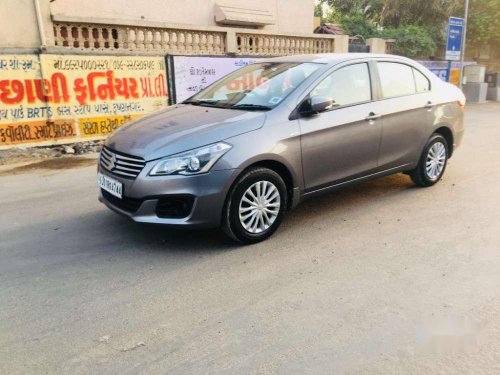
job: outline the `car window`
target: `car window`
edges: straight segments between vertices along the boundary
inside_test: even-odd
[[[412,68],[409,66],[404,64],[389,62],[379,62],[377,63],[382,89],[383,97],[388,98],[398,96],[408,95],[416,93],[415,83]]]
[[[415,69],[413,69],[414,76],[415,80],[415,84],[417,92],[420,93],[429,92],[430,90],[430,82],[426,76],[424,75],[419,71]]]
[[[360,63],[343,67],[330,74],[311,92],[310,96],[324,96],[329,97],[334,101],[336,106],[350,105],[369,101],[372,99],[371,90],[371,86],[368,63]]]

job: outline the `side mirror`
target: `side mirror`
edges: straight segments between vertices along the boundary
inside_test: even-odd
[[[333,99],[329,97],[323,96],[313,96],[302,103],[300,107],[299,112],[303,115],[311,115],[320,113],[328,110],[334,107],[335,103]]]
[[[334,102],[332,98],[324,96],[315,96],[310,99],[311,101],[311,108],[312,112],[316,113],[320,113],[330,109],[334,107]]]

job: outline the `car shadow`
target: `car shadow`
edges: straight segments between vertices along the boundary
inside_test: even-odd
[[[401,193],[408,194],[415,190],[416,186],[412,183],[410,178],[403,174],[397,174],[356,184],[314,197],[303,202],[296,211],[298,212],[302,209],[306,209],[316,207],[320,209],[326,204],[328,209],[346,207],[365,201],[371,201],[383,197],[393,197],[397,194]]]
[[[170,254],[176,257],[189,257],[206,254],[215,254],[246,248],[226,237],[220,229],[193,229],[136,223],[109,210],[100,205],[94,207],[80,215],[69,215],[65,217],[29,223],[17,229],[4,232],[5,246],[16,246],[16,251],[41,254],[46,253],[53,255],[68,253],[92,253],[109,252],[163,254]],[[396,175],[366,182],[305,201],[294,210],[288,213],[280,230],[266,242],[254,246],[273,246],[271,241],[279,241],[291,231],[302,229],[304,220],[312,222],[321,221],[324,215],[343,215],[347,213],[356,219],[356,207],[373,203],[376,199],[393,199],[400,194],[411,194],[416,191],[408,177],[403,175]]]
[[[356,220],[357,215],[362,215],[361,210],[357,213],[356,208],[362,208],[366,206],[379,204],[381,199],[383,200],[394,201],[400,199],[401,195],[409,197],[421,190],[415,186],[409,177],[403,174],[397,174],[356,184],[307,199],[288,214],[283,226],[287,230],[294,230],[294,227],[303,223],[306,218],[312,221],[320,221],[326,216],[333,215],[337,217],[348,215],[353,219]]]

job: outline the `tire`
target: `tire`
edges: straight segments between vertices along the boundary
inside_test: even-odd
[[[249,170],[239,177],[228,195],[223,213],[222,228],[227,235],[237,241],[246,244],[256,243],[264,240],[271,236],[281,224],[288,204],[287,187],[280,175],[271,169],[257,167]],[[261,200],[258,199],[260,193]]]
[[[437,183],[442,177],[446,169],[449,153],[449,147],[445,138],[441,134],[434,133],[429,139],[425,146],[420,158],[419,163],[415,169],[409,172],[409,174],[412,180],[417,186],[424,187],[430,187]]]

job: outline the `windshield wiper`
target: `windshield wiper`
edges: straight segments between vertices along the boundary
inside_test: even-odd
[[[209,99],[203,100],[191,100],[182,102],[183,104],[202,105],[206,105],[215,106],[221,101],[219,100],[207,100]]]
[[[237,104],[230,107],[228,108],[235,109],[254,110],[265,110],[263,111],[271,110],[272,108],[268,106],[256,104],[246,103],[248,104]]]

